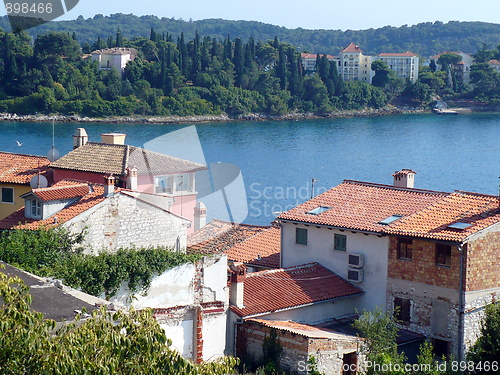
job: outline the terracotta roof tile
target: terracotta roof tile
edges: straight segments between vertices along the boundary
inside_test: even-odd
[[[254,318],[252,319],[248,319],[248,321],[258,323],[268,327],[275,328],[281,330],[290,332],[310,338],[342,339],[345,340],[347,339],[352,340],[364,340],[361,338],[356,336],[343,333],[330,329],[292,321],[283,321],[259,319]]]
[[[407,188],[348,180],[343,183],[312,199],[280,215],[277,219],[300,222],[373,232],[382,232],[386,226],[377,223],[393,215],[401,215],[405,217],[425,208],[445,198],[448,193],[417,189]],[[330,208],[325,211],[316,215],[306,213],[321,206]]]
[[[281,236],[281,228],[278,226],[273,226],[233,246],[226,251],[229,260],[257,266],[272,268],[280,268]]]
[[[52,168],[64,169],[124,176],[128,167],[137,167],[139,175],[155,174],[162,173],[176,173],[196,171],[207,169],[204,165],[167,155],[127,145],[118,145],[94,142],[87,142],[86,144],[77,148],[51,164]]]
[[[225,252],[235,245],[269,228],[269,226],[260,226],[245,224],[240,224],[232,223],[216,219],[203,227],[199,230],[189,235],[187,240],[188,242],[187,251],[192,253],[215,254]]]
[[[362,53],[362,51],[359,46],[354,44],[355,43],[350,43],[347,47],[342,50],[341,52],[355,52]]]
[[[385,233],[450,241],[462,242],[470,235],[479,231],[500,221],[500,213],[499,200],[497,196],[486,195],[459,191],[455,191],[444,199],[406,218],[401,219],[388,226],[384,231]],[[473,224],[465,229],[457,229],[449,228],[449,225],[458,222]]]
[[[52,173],[48,168],[50,162],[46,157],[16,153],[0,152],[0,182],[18,184],[29,184],[32,178],[37,175],[40,168],[40,174],[46,177],[51,184],[52,180]]]
[[[33,194],[41,200],[45,202],[48,201],[69,199],[86,196],[90,192],[90,188],[88,184],[82,183],[83,184],[64,186],[58,186],[47,188],[42,188],[34,189],[30,192],[21,196],[23,197],[29,194]]]
[[[317,263],[312,263],[283,269],[269,270],[247,274],[244,283],[243,308],[231,307],[232,311],[241,317],[252,317],[319,302],[331,300],[336,298],[359,295],[364,292],[360,289]]]
[[[303,53],[301,53],[301,58],[306,59],[317,59],[318,54]],[[326,53],[326,58],[332,60],[330,59],[335,59],[335,56],[334,56],[327,54]],[[325,55],[325,54],[319,54],[321,56]]]
[[[52,227],[64,222],[66,222],[94,206],[105,200],[104,193],[104,187],[101,185],[92,185],[92,191],[52,216],[44,220],[27,219],[24,215],[24,207],[21,208],[0,221],[0,229],[22,229],[35,230],[41,227]],[[57,217],[57,222],[54,222],[54,217]],[[117,193],[119,190],[115,190]]]
[[[488,64],[491,65],[500,65],[500,61],[498,60],[493,59],[489,61]]]

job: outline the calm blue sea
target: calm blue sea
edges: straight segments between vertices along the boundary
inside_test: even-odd
[[[212,188],[219,193],[218,198],[231,207],[239,206],[237,219],[254,224],[267,224],[273,220],[275,213],[288,209],[311,198],[311,180],[315,179],[315,195],[348,179],[392,184],[392,173],[402,168],[410,168],[416,171],[415,187],[443,191],[464,190],[497,195],[500,172],[500,114],[478,114],[451,116],[439,116],[431,114],[410,114],[386,117],[283,121],[212,123],[190,125],[78,123],[56,123],[54,127],[54,144],[62,155],[72,150],[72,135],[77,127],[85,127],[91,141],[99,141],[102,132],[122,132],[128,135],[125,143],[214,165],[219,163],[233,178],[238,167],[241,174],[232,185],[221,190],[212,172]],[[2,122],[0,126],[0,150],[4,151],[46,155],[52,144],[52,123]],[[209,207],[209,218],[224,216],[219,208]],[[18,146],[16,140],[23,144]]]

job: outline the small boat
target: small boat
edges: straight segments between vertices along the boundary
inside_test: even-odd
[[[439,115],[458,115],[458,112],[454,110],[448,109],[436,109],[435,112]]]

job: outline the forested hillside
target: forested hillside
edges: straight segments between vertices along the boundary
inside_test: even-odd
[[[186,39],[193,39],[197,30],[200,35],[224,40],[228,36],[246,41],[252,36],[255,40],[270,40],[277,36],[280,40],[296,47],[301,51],[337,54],[340,49],[353,42],[361,46],[365,53],[372,54],[383,52],[403,52],[408,50],[426,57],[447,50],[460,50],[470,53],[476,53],[479,49],[496,47],[500,38],[500,24],[495,24],[480,22],[461,22],[455,21],[444,23],[438,21],[422,23],[412,26],[392,27],[388,26],[378,29],[335,31],[335,16],[332,16],[331,30],[321,30],[291,29],[253,21],[230,21],[219,19],[211,19],[196,21],[186,21],[169,18],[159,18],[155,16],[139,16],[120,14],[108,16],[97,15],[87,20],[80,16],[76,21],[53,21],[28,31],[33,36],[50,31],[63,31],[77,34],[78,41],[82,44],[86,42],[92,44],[98,37],[105,38],[116,33],[119,28],[126,38],[141,36],[148,37],[152,27],[160,34],[167,33],[173,36],[174,40],[183,32]],[[0,28],[9,31],[9,25],[6,15],[0,19]]]

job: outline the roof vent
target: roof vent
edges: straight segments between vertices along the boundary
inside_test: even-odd
[[[449,228],[459,230],[464,230],[468,228],[473,225],[470,223],[462,222],[458,221],[458,222],[453,223],[447,226],[447,228]]]

